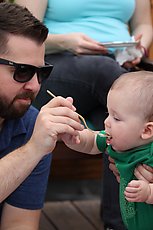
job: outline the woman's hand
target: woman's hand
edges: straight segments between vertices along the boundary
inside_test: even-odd
[[[141,58],[136,58],[130,62],[129,61],[124,63],[123,66],[124,67],[128,69],[135,67],[135,66],[141,62]]]
[[[109,169],[112,171],[116,178],[119,183],[120,181],[120,176],[117,168],[113,159],[109,156],[109,158],[108,158],[110,163],[109,164]]]
[[[153,183],[153,168],[147,165],[143,164],[144,165],[140,165],[135,169],[134,174],[135,175],[137,179],[145,181],[151,183]]]
[[[145,181],[149,183],[153,183],[153,168],[147,165],[144,164],[142,165],[137,166],[137,167],[134,172],[134,176],[135,175],[137,179]],[[116,178],[119,183],[120,181],[120,176],[115,164],[114,160],[110,157],[108,158],[110,163],[109,162],[109,167],[111,171],[112,171]]]
[[[123,64],[124,67],[126,68],[130,68],[134,67],[141,62],[141,60],[144,54],[143,52],[144,52],[142,49],[141,42],[142,34],[135,36],[135,39],[134,40],[139,42],[136,48],[141,51],[139,52],[142,54],[141,57],[134,58],[132,61],[128,61]]]
[[[63,50],[66,50],[71,52],[77,55],[82,54],[103,54],[107,53],[107,49],[98,42],[92,39],[86,35],[82,33],[72,33],[68,34],[62,35],[63,38],[61,43],[60,45]]]

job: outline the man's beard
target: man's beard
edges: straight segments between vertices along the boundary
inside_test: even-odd
[[[6,100],[4,98],[0,97],[0,117],[6,120],[11,119],[15,119],[23,116],[30,106],[32,102],[35,98],[35,96],[33,92],[25,92],[21,94],[16,96],[12,101],[13,102],[7,103]],[[20,107],[15,106],[15,101],[18,99],[28,99],[26,98],[31,99],[31,103],[26,105],[21,104],[21,106]]]

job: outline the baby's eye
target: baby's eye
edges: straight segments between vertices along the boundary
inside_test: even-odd
[[[116,117],[114,117],[115,122],[116,121],[120,121],[120,119]]]

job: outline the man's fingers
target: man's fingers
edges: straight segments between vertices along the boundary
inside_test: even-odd
[[[64,98],[60,96],[58,96],[50,100],[47,104],[42,107],[42,108],[47,107],[51,108],[56,107],[61,107],[59,106],[63,107],[67,107],[73,110],[74,111],[76,111],[76,109],[73,105],[72,102],[73,104],[73,99],[69,97],[68,98]]]

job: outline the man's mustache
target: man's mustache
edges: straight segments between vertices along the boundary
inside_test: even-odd
[[[24,92],[18,95],[17,94],[15,98],[14,99],[14,100],[19,99],[31,99],[32,102],[35,98],[35,94],[32,92]]]

